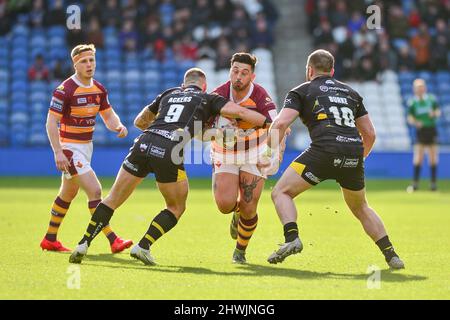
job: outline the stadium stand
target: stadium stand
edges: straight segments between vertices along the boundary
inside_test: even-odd
[[[278,18],[277,8],[268,0],[207,0],[91,1],[76,1],[82,9],[82,31],[67,30],[65,7],[70,3],[61,0],[0,2],[0,130],[0,146],[5,147],[46,145],[45,120],[51,92],[71,71],[69,51],[74,44],[91,41],[97,45],[97,69],[95,77],[107,87],[111,102],[129,129],[137,112],[163,89],[180,84],[185,70],[198,65],[209,74],[209,90],[227,80],[229,58],[234,51],[253,51],[259,59],[256,71],[258,80],[277,102],[275,82],[275,75],[271,47],[275,39],[272,31]],[[412,81],[419,76],[427,80],[429,92],[436,95],[443,113],[438,125],[441,144],[450,145],[450,92],[449,51],[450,35],[448,25],[449,0],[415,0],[371,1],[382,8],[381,29],[368,30],[365,24],[367,1],[306,0],[304,9],[308,17],[308,28],[313,47],[329,49],[336,57],[336,77],[347,81],[362,93],[377,128],[378,138],[375,148],[379,151],[396,151],[409,150],[414,140],[414,131],[406,124],[407,100],[412,96]],[[95,135],[96,144],[111,145],[128,144],[136,133],[133,128],[127,140],[118,140],[99,122]],[[31,70],[37,55],[42,55],[44,67],[48,69],[48,76],[38,77]],[[302,149],[310,142],[303,131],[293,142],[293,147]]]
[[[0,13],[8,17],[9,25],[1,25],[0,34],[0,147],[40,146],[48,144],[45,129],[45,121],[51,94],[61,81],[71,74],[70,49],[78,43],[93,42],[97,47],[97,68],[95,78],[107,87],[111,104],[131,131],[128,138],[123,140],[115,138],[99,120],[96,128],[94,143],[100,145],[128,145],[137,134],[138,130],[133,128],[132,122],[136,114],[160,92],[166,88],[180,85],[185,71],[196,65],[203,67],[210,77],[208,86],[210,90],[228,79],[229,60],[233,52],[254,50],[261,61],[257,70],[260,75],[259,81],[274,97],[275,87],[270,46],[273,41],[271,29],[277,19],[276,10],[268,0],[239,1],[217,0],[179,1],[175,0],[155,1],[106,1],[106,7],[101,7],[105,1],[79,1],[71,4],[78,4],[82,9],[82,30],[67,30],[66,25],[66,14],[64,8],[70,3],[60,0],[7,2],[0,1]],[[216,50],[219,42],[227,49],[224,64],[219,66]],[[36,62],[38,56],[42,56],[42,61]]]
[[[380,151],[408,151],[415,138],[414,129],[408,127],[406,120],[407,110],[407,102],[412,96],[412,81],[417,78],[422,78],[427,81],[428,92],[436,96],[443,114],[438,123],[439,140],[441,145],[449,145],[450,141],[450,64],[450,32],[448,27],[450,7],[450,1],[407,0],[389,1],[369,1],[381,8],[381,24],[379,29],[368,30],[366,23],[368,1],[359,0],[355,1],[308,0],[305,4],[305,10],[309,18],[308,26],[313,47],[327,49],[336,56],[335,76],[348,82],[361,93],[375,125],[378,138],[374,149]],[[310,143],[303,131],[295,142],[295,147],[302,149]]]

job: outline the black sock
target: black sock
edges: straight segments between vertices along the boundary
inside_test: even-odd
[[[293,222],[290,222],[284,225],[284,232],[285,242],[291,242],[295,240],[295,239],[299,237],[298,232],[298,228],[297,223]]]
[[[398,257],[398,256],[394,250],[392,243],[390,241],[388,236],[387,235],[377,241],[376,242],[377,247],[378,246],[385,257],[386,261],[388,262],[394,257]]]
[[[421,165],[414,165],[414,178],[413,176],[414,185],[416,185],[416,187],[418,183],[420,178]]]
[[[436,165],[432,165],[431,168],[431,180],[432,184],[435,184],[436,183],[437,173],[437,167]]]
[[[85,234],[79,243],[79,244],[83,244],[86,240],[89,246],[91,242],[102,229],[109,224],[109,222],[114,212],[115,211],[101,202],[97,207],[91,218],[91,220],[88,226]]]
[[[143,238],[140,240],[139,245],[142,248],[148,250],[153,243],[164,234],[173,228],[177,223],[177,219],[173,213],[167,209],[164,209],[154,218],[147,231]]]

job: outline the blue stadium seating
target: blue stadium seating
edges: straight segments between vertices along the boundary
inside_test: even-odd
[[[6,97],[9,93],[9,87],[8,82],[4,81],[1,81],[0,84],[0,97]]]

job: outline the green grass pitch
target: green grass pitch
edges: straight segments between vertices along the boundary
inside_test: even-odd
[[[148,267],[129,257],[129,251],[115,255],[110,254],[108,242],[101,233],[92,244],[88,256],[79,267],[68,263],[69,254],[42,252],[38,246],[48,226],[50,206],[56,195],[59,184],[58,178],[30,178],[0,178],[0,210],[1,232],[0,253],[0,299],[7,299],[261,299],[450,299],[450,181],[440,181],[440,192],[421,191],[411,195],[404,192],[408,181],[374,180],[367,182],[369,203],[382,217],[397,251],[405,262],[406,270],[390,272],[378,248],[364,233],[359,223],[346,208],[337,185],[333,182],[327,182],[296,198],[299,215],[300,234],[305,247],[302,253],[287,258],[283,264],[271,265],[266,262],[268,255],[283,241],[282,228],[270,199],[270,190],[275,181],[268,181],[259,206],[259,224],[247,250],[248,265],[243,266],[230,263],[235,243],[228,234],[230,215],[220,215],[214,204],[209,180],[192,180],[187,209],[179,224],[151,248],[159,266]],[[111,222],[113,228],[120,236],[138,241],[145,232],[154,215],[164,208],[162,199],[155,186],[153,179],[145,181],[124,205],[117,210]],[[84,232],[89,219],[86,198],[82,191],[73,202],[60,230],[59,238],[65,245],[73,248]],[[112,179],[102,179],[105,196],[112,183]],[[368,274],[371,265],[381,268],[381,273]]]

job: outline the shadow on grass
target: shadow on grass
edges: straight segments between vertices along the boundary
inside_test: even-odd
[[[370,275],[365,273],[353,273],[318,272],[307,270],[285,268],[277,266],[253,264],[239,265],[235,265],[237,271],[217,271],[202,267],[161,265],[151,266],[144,266],[141,262],[123,254],[122,255],[102,254],[96,255],[88,255],[82,265],[101,266],[89,262],[106,262],[115,264],[100,265],[103,267],[125,269],[147,270],[150,272],[155,272],[179,274],[186,273],[203,276],[205,275],[226,276],[251,276],[260,277],[265,276],[284,277],[298,279],[330,279],[353,280],[361,280],[366,281]],[[395,282],[422,281],[428,278],[424,276],[403,274],[402,271],[394,271],[389,269],[381,270],[381,281],[386,282]]]

